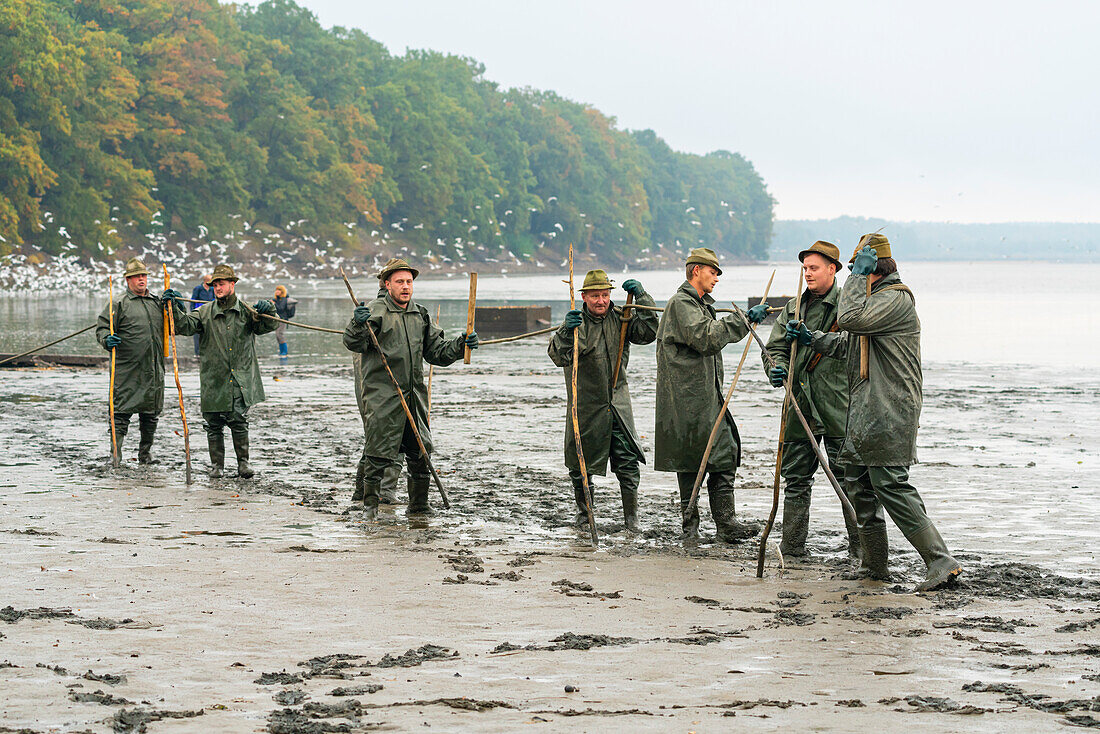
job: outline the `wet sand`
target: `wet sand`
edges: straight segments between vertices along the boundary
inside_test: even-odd
[[[914,481],[967,573],[956,590],[909,594],[921,563],[891,525],[896,583],[850,582],[836,576],[846,566],[837,501],[820,476],[811,524],[812,559],[781,566],[772,548],[764,579],[754,578],[756,545],[680,547],[673,477],[643,469],[641,537],[623,531],[616,489],[608,479],[596,479],[601,551],[590,550],[586,534],[569,527],[572,497],[561,461],[564,403],[562,373],[548,363],[542,342],[480,349],[473,365],[438,371],[433,414],[440,472],[455,507],[413,527],[398,507],[373,524],[348,505],[362,428],[351,398],[350,368],[262,365],[269,400],[251,411],[255,480],[206,480],[205,438],[198,423],[197,375],[185,375],[196,483],[184,485],[178,417],[166,409],[155,449],[161,465],[138,467],[133,425],[121,470],[106,470],[105,374],[81,369],[7,371],[0,375],[0,534],[7,568],[0,586],[0,731],[302,732],[388,730],[594,730],[725,731],[733,727],[835,731],[901,726],[920,731],[1061,730],[1064,725],[1100,726],[1100,584],[1094,511],[1099,483],[1091,444],[1100,382],[1068,382],[1050,371],[939,365],[926,369],[926,406]],[[738,514],[760,520],[768,513],[778,399],[752,361],[733,405],[745,442],[745,462],[738,479]],[[631,380],[644,448],[652,451],[653,355],[638,349]],[[714,533],[703,499],[703,533]]]

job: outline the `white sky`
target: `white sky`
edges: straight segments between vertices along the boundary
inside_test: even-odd
[[[407,48],[425,48],[474,57],[486,65],[486,77],[503,85],[550,89],[616,117],[623,128],[652,128],[676,149],[701,153],[720,148],[740,152],[753,162],[778,201],[778,218],[828,218],[845,214],[902,220],[975,221],[1100,221],[1100,2],[786,2],[603,0],[297,0],[316,14],[323,25],[358,27],[399,55]]]

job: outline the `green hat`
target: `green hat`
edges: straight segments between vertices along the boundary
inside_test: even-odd
[[[126,264],[124,275],[125,278],[140,275],[149,275],[149,272],[143,262],[138,258],[134,257],[129,259]]]
[[[695,248],[690,251],[686,265],[698,264],[711,266],[717,271],[718,275],[722,274],[718,259],[714,251],[708,248]]]
[[[406,260],[399,258],[392,258],[386,264],[380,272],[378,276],[379,281],[383,282],[393,273],[400,270],[409,270],[414,280],[419,274],[419,270],[411,266]]]
[[[211,277],[211,282],[219,280],[225,280],[235,282],[239,281],[230,265],[220,264],[215,267]]]
[[[840,253],[839,248],[831,243],[819,240],[812,245],[807,249],[800,252],[798,258],[801,263],[808,254],[818,254],[833,262],[837,265],[838,269],[842,268],[842,264],[840,260]]]
[[[589,290],[603,290],[615,288],[604,270],[597,269],[589,271],[586,275],[583,284],[579,290],[582,292]]]
[[[854,262],[855,257],[864,247],[869,246],[874,250],[879,258],[892,258],[890,244],[886,236],[879,233],[864,234],[860,239],[859,243],[856,247],[850,262]]]

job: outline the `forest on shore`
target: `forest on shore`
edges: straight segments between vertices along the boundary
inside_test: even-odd
[[[494,257],[560,259],[570,244],[609,263],[642,262],[651,251],[674,255],[704,245],[738,260],[766,259],[773,222],[773,200],[752,164],[739,154],[720,150],[702,156],[675,151],[651,130],[623,131],[609,114],[545,90],[499,88],[476,60],[429,51],[410,51],[398,57],[359,29],[323,28],[312,13],[289,0],[269,0],[253,7],[206,0],[7,0],[0,5],[0,254],[22,251],[103,259],[122,249],[137,249],[148,239],[201,242],[225,232],[250,230],[257,223],[347,251],[383,231],[420,259],[477,260]]]

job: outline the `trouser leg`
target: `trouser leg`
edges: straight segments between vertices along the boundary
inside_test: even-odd
[[[736,519],[734,486],[735,478],[735,470],[717,472],[709,472],[707,479],[708,494],[712,515],[715,521],[717,541],[728,543],[737,543],[753,537],[758,529],[757,523],[742,523]]]
[[[803,556],[808,555],[805,546],[808,530],[813,478],[818,465],[817,456],[809,440],[787,441],[783,446],[781,473],[785,482],[784,493],[782,537],[779,550],[785,556]]]
[[[385,504],[399,504],[397,493],[397,487],[402,471],[402,466],[400,461],[393,461],[386,469],[383,474],[380,484],[380,503]]]
[[[405,457],[408,474],[407,484],[409,495],[409,502],[407,508],[407,514],[431,514],[432,510],[429,502],[429,494],[431,479],[428,459],[422,455],[412,427],[406,419],[401,445],[401,450]]]
[[[140,436],[138,460],[140,464],[152,464],[154,462],[151,456],[151,451],[159,418],[159,413],[141,413],[139,416],[139,428]]]
[[[638,532],[638,493],[640,482],[640,457],[635,450],[628,434],[616,418],[612,423],[612,430],[609,454],[610,469],[618,479],[623,508],[624,524],[631,532]]]
[[[857,571],[844,575],[856,578],[868,577],[880,580],[889,580],[888,557],[888,542],[884,512],[872,482],[869,467],[855,465],[845,466],[843,487],[855,512],[861,549],[861,565]]]
[[[213,478],[219,478],[223,476],[223,472],[225,452],[224,435],[223,431],[228,419],[229,413],[223,412],[203,412],[203,427],[207,435],[209,456],[211,461],[211,468],[209,475]]]
[[[116,411],[114,414],[114,443],[117,443],[118,460],[121,460],[124,439],[127,434],[132,414],[128,413],[120,413]],[[112,442],[110,423],[109,417],[108,434],[108,441]],[[111,451],[114,451],[114,445],[111,445]]]
[[[587,500],[582,479],[581,471],[569,469],[569,476],[573,490],[575,502],[577,510],[574,519],[574,524],[579,527],[587,526],[588,521]],[[592,475],[587,475],[589,490],[592,494],[593,508],[592,507],[594,517],[594,509],[595,489],[592,483]]]
[[[230,429],[238,465],[238,476],[242,478],[250,478],[254,476],[254,472],[249,463],[249,444],[248,409],[244,402],[243,395],[236,389],[233,404],[233,410],[229,415],[227,423]]]

